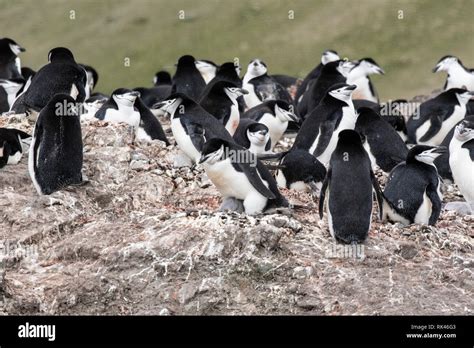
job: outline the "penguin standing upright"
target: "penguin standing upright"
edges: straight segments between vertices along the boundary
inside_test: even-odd
[[[334,61],[341,60],[337,52],[333,50],[325,50],[322,55],[320,63],[312,70],[308,74],[301,83],[298,88],[295,96],[295,100],[299,103],[303,95],[308,89],[310,83],[318,78],[320,74],[322,67],[328,63]]]
[[[185,55],[179,58],[175,75],[173,77],[173,82],[171,90],[171,94],[178,93],[182,93],[193,99],[197,101],[202,93],[206,86],[206,83],[199,71],[196,67],[194,57],[189,55]]]
[[[413,223],[434,225],[438,219],[441,209],[441,204],[442,196],[440,190],[440,179],[436,168],[433,163],[436,158],[447,150],[443,147],[435,147],[423,145],[417,145],[410,149],[407,155],[406,161],[399,164],[391,171],[383,193],[385,198],[384,203],[384,220],[389,220],[407,225]]]
[[[222,123],[210,114],[191,98],[181,93],[177,93],[170,96],[154,107],[170,113],[171,119],[171,128],[175,140],[179,147],[192,161],[197,162],[201,156],[202,148],[206,140],[213,138],[220,138],[233,143],[233,139]]]
[[[0,114],[9,111],[21,89],[23,86],[23,80],[4,80],[0,79]]]
[[[9,38],[2,38],[0,41],[0,79],[17,79],[22,77],[21,72],[21,68],[20,61],[18,57],[20,53],[26,50],[18,44],[13,40]]]
[[[7,143],[8,147],[4,149],[3,155],[5,159],[5,164],[17,164],[21,160],[23,153],[22,139],[25,139],[31,137],[30,135],[20,130],[16,129],[4,128],[0,128],[0,144]],[[6,153],[6,149],[8,149],[8,153]]]
[[[383,75],[385,73],[383,69],[371,58],[363,58],[355,63],[355,65],[349,73],[347,77],[347,84],[355,84],[357,87],[353,94],[353,99],[363,99],[378,103],[379,99],[378,95],[368,75],[375,74],[379,74]]]
[[[371,169],[370,160],[362,145],[360,135],[355,130],[343,130],[339,135],[337,146],[331,157],[330,164],[322,186],[319,204],[319,213],[321,220],[323,217],[324,203],[327,195],[326,211],[328,218],[329,231],[336,240],[345,243],[360,243],[365,240],[370,229],[371,223],[373,200],[373,191],[375,190],[379,208],[380,219],[383,212],[383,200],[377,180]]]
[[[134,107],[136,99],[140,96],[139,92],[123,88],[119,88],[114,91],[111,96],[101,107],[96,113],[95,117],[100,120],[117,123],[122,122],[127,123],[132,126],[138,131],[140,123],[140,114]]]
[[[30,147],[28,165],[30,176],[37,191],[41,195],[48,195],[69,185],[77,185],[82,183],[83,146],[80,121],[76,102],[70,95],[62,94],[56,94],[41,111],[36,122]]]
[[[335,84],[340,83],[345,83],[348,75],[354,66],[353,62],[341,60],[337,60],[326,64],[322,67],[318,78],[310,83],[307,90],[302,99],[297,106],[297,110],[300,117],[306,118],[306,115],[310,113],[320,102],[330,87]]]
[[[11,109],[17,113],[25,113],[30,114],[34,117],[52,98],[55,94],[69,94],[78,102],[84,102],[86,94],[85,89],[87,80],[86,71],[75,62],[73,54],[69,49],[63,47],[59,47],[51,50],[48,55],[49,64],[42,67],[34,76],[28,89],[16,100]]]
[[[447,134],[455,125],[465,117],[466,113],[466,105],[474,92],[469,92],[464,89],[452,88],[421,104],[419,108],[410,118],[407,123],[408,136],[411,143],[435,146],[440,145]]]
[[[385,172],[389,172],[399,163],[404,161],[408,152],[406,145],[394,129],[388,122],[384,121],[378,113],[371,109],[362,107],[357,110],[358,114],[355,130],[361,134],[364,138],[363,145],[368,154],[372,164],[372,169],[379,167]]]
[[[271,149],[271,143],[270,134],[269,130],[267,126],[263,124],[247,118],[240,119],[239,125],[234,133],[233,138],[236,143],[242,146],[247,149],[254,154],[258,155],[268,153]]]
[[[289,203],[280,193],[274,179],[264,165],[252,153],[231,141],[218,138],[212,138],[204,144],[199,162],[204,168],[208,177],[214,184],[218,190],[224,197],[224,199],[231,198],[242,200],[246,215],[252,215],[262,213],[264,210],[275,207],[288,207]]]
[[[442,71],[446,71],[448,75],[444,86],[444,90],[448,90],[452,88],[462,88],[466,89],[470,91],[474,91],[474,70],[466,68],[463,64],[459,58],[452,56],[448,55],[441,58],[433,69],[433,73]]]
[[[287,90],[267,74],[267,67],[265,63],[259,59],[254,59],[249,63],[247,71],[243,79],[243,88],[247,90],[249,93],[243,97],[248,107],[251,108],[256,106],[267,100],[282,100],[291,105],[293,101]]]
[[[196,60],[195,63],[196,67],[200,73],[207,85],[214,77],[215,77],[218,69],[218,65],[211,61],[207,60]]]
[[[296,122],[299,118],[294,114],[292,105],[289,104],[281,100],[268,100],[246,111],[242,116],[242,118],[249,118],[266,125],[270,132],[272,150],[274,148],[285,132],[290,121]]]
[[[351,95],[356,86],[343,83],[339,83],[332,86],[327,90],[326,94],[320,103],[307,117],[303,123],[294,143],[293,148],[305,150],[314,155],[322,164],[327,165],[336,146],[338,141],[338,135],[342,130],[349,129],[354,129],[357,121],[357,115],[352,104]]]
[[[166,136],[161,124],[151,111],[143,102],[139,96],[135,100],[134,106],[140,115],[140,119],[139,126],[136,132],[137,139],[142,140],[149,141],[157,139],[162,141],[168,146],[170,144]]]
[[[212,80],[206,87],[198,103],[209,113],[218,119],[225,127],[230,134],[233,135],[238,127],[240,118],[240,114],[237,99],[242,96],[248,93],[246,90],[238,87],[232,82],[226,81]]]
[[[474,119],[465,119],[460,124],[455,127],[454,134],[449,145],[449,163],[454,181],[467,202],[471,205],[471,209],[474,209]]]

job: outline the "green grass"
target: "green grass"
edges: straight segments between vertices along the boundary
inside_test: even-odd
[[[445,78],[444,74],[432,74],[431,69],[442,55],[451,54],[459,56],[467,66],[474,67],[474,0],[416,0],[412,1],[392,0],[327,0],[322,1],[308,0],[188,0],[158,1],[146,0],[26,1],[0,0],[0,36],[13,38],[28,50],[22,56],[23,65],[37,69],[46,63],[48,50],[57,46],[67,46],[72,50],[79,62],[92,65],[99,71],[100,79],[97,89],[108,93],[119,87],[150,86],[153,73],[164,68],[174,73],[174,64],[179,56],[189,53],[197,58],[210,59],[220,63],[238,58],[244,67],[251,58],[260,57],[268,64],[270,73],[282,73],[303,77],[319,60],[321,52],[328,48],[335,49],[343,56],[353,59],[371,56],[387,71],[385,75],[372,78],[382,99],[409,97],[427,93],[442,86]],[[185,20],[180,20],[178,16],[180,10],[184,10]],[[130,58],[130,67],[123,66],[125,57]],[[399,10],[404,10],[404,19],[398,19]],[[76,19],[70,20],[70,11],[75,11]],[[287,18],[290,10],[294,11],[294,19]]]

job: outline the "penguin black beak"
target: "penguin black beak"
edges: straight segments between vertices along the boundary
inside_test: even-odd
[[[207,160],[208,156],[201,156],[198,162],[198,164],[201,164]]]
[[[249,91],[245,89],[241,88],[243,89],[240,89],[241,93],[245,95],[245,94],[249,94]]]
[[[377,67],[377,73],[381,75],[385,75],[385,73],[383,69],[379,67]]]
[[[356,89],[357,87],[357,85],[350,85],[344,88],[347,90],[352,91]]]
[[[441,66],[439,64],[435,66],[432,70],[433,74],[434,73],[438,72]]]
[[[135,97],[140,97],[140,92],[136,91],[133,91],[128,94]]]
[[[26,49],[20,46],[19,47],[20,52],[25,52],[26,50]]]
[[[444,146],[440,146],[438,147],[432,151],[434,153],[443,154],[448,152],[448,148]]]

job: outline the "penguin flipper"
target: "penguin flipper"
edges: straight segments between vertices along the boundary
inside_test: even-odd
[[[426,142],[438,133],[442,126],[442,123],[447,113],[447,110],[439,109],[437,111],[436,109],[436,114],[430,117],[430,126],[428,130],[419,140],[419,142]]]
[[[437,186],[432,183],[430,183],[426,189],[426,193],[432,204],[432,211],[431,215],[429,219],[429,225],[435,225],[436,221],[437,221],[441,211],[441,201],[439,198],[437,190]]]
[[[320,156],[322,154],[329,144],[335,127],[335,122],[331,121],[325,121],[321,124],[320,129],[320,136],[315,150],[313,155],[316,157]]]
[[[261,194],[268,199],[275,199],[276,197],[274,193],[262,182],[262,179],[257,170],[257,166],[253,166],[249,163],[244,163],[234,162],[233,165],[238,167],[242,171],[243,171],[252,186]]]
[[[332,169],[333,168],[329,167],[326,175],[323,182],[320,194],[319,203],[319,208],[318,206],[319,212],[319,216],[321,220],[323,218],[323,214],[324,204],[326,192],[327,189],[331,178],[332,173]]]
[[[203,146],[206,140],[205,137],[205,131],[202,125],[196,123],[191,121],[188,119],[184,118],[180,118],[182,124],[190,138],[193,144],[198,151],[201,152]]]
[[[383,215],[383,196],[378,182],[372,170],[371,169],[370,173],[372,184],[376,194],[377,202],[379,210],[379,219],[381,222]]]

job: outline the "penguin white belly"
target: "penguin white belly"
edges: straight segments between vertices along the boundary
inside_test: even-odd
[[[432,204],[429,198],[426,193],[426,189],[423,195],[423,201],[418,210],[416,214],[414,219],[414,223],[421,224],[428,224],[432,211]]]
[[[195,148],[192,142],[190,137],[186,133],[179,119],[180,118],[172,118],[171,123],[171,127],[173,135],[180,149],[190,158],[195,162],[199,161],[200,156],[200,152]]]
[[[104,121],[112,122],[117,123],[123,122],[135,127],[138,127],[140,122],[140,115],[137,111],[130,112],[123,111],[119,110],[121,109],[117,110],[110,108],[112,109],[107,109],[104,119]]]
[[[454,138],[453,138],[449,146],[450,157],[449,162],[454,181],[467,202],[474,202],[474,162],[471,160],[468,149],[462,148],[462,143]]]
[[[282,188],[286,188],[287,183],[286,178],[281,170],[277,170],[276,180],[278,187]]]
[[[226,130],[230,133],[231,136],[233,136],[239,124],[240,120],[240,115],[239,110],[237,105],[233,103],[231,107],[231,111],[230,116],[225,126]]]
[[[330,191],[328,188],[326,192],[327,199],[325,205],[325,209],[327,214],[328,220],[328,224],[330,233],[333,238],[335,238],[335,232],[333,226],[333,220],[332,215],[329,208]]]
[[[373,170],[379,169],[378,168],[375,157],[373,155],[371,151],[370,145],[369,145],[368,141],[365,141],[363,145],[363,146],[367,153],[371,162],[372,171]]]
[[[378,103],[377,97],[373,95],[371,90],[370,88],[369,81],[367,77],[363,77],[352,82],[352,83],[357,85],[357,87],[354,91],[352,95],[352,99],[354,100],[359,99],[363,99]]]
[[[28,169],[30,177],[34,186],[38,193],[38,194],[42,195],[42,191],[36,179],[36,176],[34,170],[34,154],[35,144],[37,140],[34,136],[35,132],[34,128],[32,134],[33,134],[30,146],[30,148],[28,160]],[[36,152],[38,159],[41,143]]]
[[[262,103],[262,101],[257,97],[253,84],[247,83],[243,83],[243,88],[247,90],[250,93],[243,95],[246,104],[248,108],[251,108],[256,106]]]
[[[265,113],[258,122],[263,124],[267,126],[269,130],[271,141],[271,147],[272,149],[276,146],[277,142],[281,139],[288,125],[288,122],[282,122],[276,118],[278,117],[272,115],[268,113]]]
[[[349,107],[343,107],[342,110],[343,113],[342,118],[338,126],[334,131],[332,135],[328,145],[321,155],[316,158],[322,163],[327,166],[330,160],[331,156],[337,145],[339,134],[342,130],[349,129],[355,129],[355,124],[356,116],[355,116],[353,108]]]
[[[432,138],[422,143],[419,139],[427,132],[431,125],[431,120],[428,120],[421,125],[416,131],[416,139],[418,144],[422,145],[439,146],[444,139],[449,131],[459,122],[464,118],[466,113],[466,109],[465,105],[462,106],[456,105],[451,116],[446,120],[442,123],[441,128]]]
[[[141,127],[141,126],[137,128],[136,133],[136,139],[142,141],[151,142],[152,140],[152,139],[146,132],[143,127]]]
[[[228,157],[227,159],[211,165],[205,164],[204,166],[207,176],[211,180],[218,190],[225,198],[229,197],[233,197],[244,201],[245,212],[248,214],[253,214],[262,212],[267,202],[267,198],[260,194],[251,184],[244,173],[236,171]],[[268,187],[266,181],[262,180],[263,183]]]

